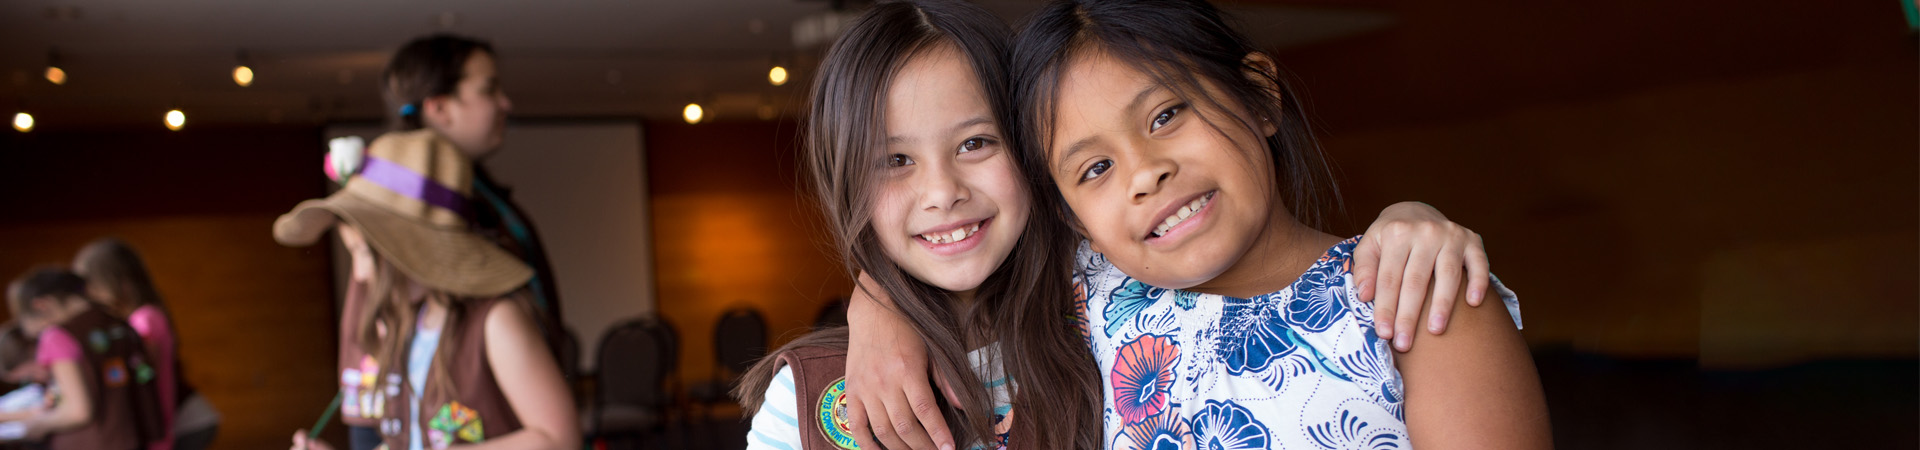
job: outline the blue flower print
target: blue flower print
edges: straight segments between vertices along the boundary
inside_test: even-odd
[[[1112,337],[1138,314],[1165,296],[1170,291],[1142,283],[1129,277],[1110,293],[1109,302],[1102,312],[1106,321],[1105,332],[1108,338]]]
[[[1289,315],[1280,311],[1278,295],[1269,295],[1248,299],[1226,298],[1218,330],[1219,340],[1215,349],[1231,375],[1266,371],[1272,362],[1295,353],[1296,349],[1305,348],[1309,354],[1307,360],[1316,370],[1342,380],[1351,380],[1350,376],[1309,343],[1295,330],[1294,326],[1306,327],[1288,320]]]
[[[1329,265],[1318,265],[1298,279],[1292,286],[1292,299],[1287,303],[1285,317],[1288,322],[1308,332],[1324,332],[1347,312],[1348,306],[1344,299],[1346,291],[1342,278],[1336,267]]]
[[[1339,419],[1306,428],[1315,445],[1325,449],[1338,449],[1359,448],[1379,450],[1399,448],[1401,436],[1388,429],[1378,429],[1349,410],[1343,410]]]
[[[1205,407],[1192,416],[1189,423],[1197,449],[1240,450],[1269,448],[1269,435],[1267,427],[1255,419],[1250,411],[1234,402],[1226,401],[1207,400]]]

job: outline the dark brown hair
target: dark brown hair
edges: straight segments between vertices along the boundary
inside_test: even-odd
[[[1270,154],[1277,184],[1296,220],[1315,228],[1325,227],[1325,212],[1339,212],[1339,194],[1332,180],[1331,169],[1307,123],[1300,101],[1276,68],[1249,63],[1248,57],[1260,51],[1246,36],[1233,28],[1213,5],[1204,0],[1062,0],[1047,4],[1028,21],[1012,51],[1014,92],[1019,108],[1019,129],[1014,132],[1027,147],[1022,147],[1020,161],[1031,174],[1050,174],[1046,148],[1052,143],[1052,126],[1062,72],[1076,57],[1102,51],[1138,69],[1188,102],[1203,102],[1232,116],[1223,119],[1201,116],[1213,128],[1232,121],[1262,136],[1262,123],[1272,123],[1278,131],[1263,139]],[[1036,183],[1036,197],[1059,198],[1058,186],[1049,178]],[[1206,92],[1205,84],[1219,89],[1226,98],[1215,98]],[[1073,217],[1064,207],[1060,213]]]
[[[878,173],[885,155],[884,105],[893,76],[912,58],[948,44],[968,58],[999,127],[1006,131],[1013,118],[1006,61],[1012,31],[996,17],[977,6],[953,0],[882,2],[858,18],[828,52],[813,83],[806,127],[806,161],[811,189],[827,218],[834,246],[850,274],[866,272],[893,302],[896,310],[926,340],[931,368],[947,379],[965,410],[975,412],[952,424],[957,444],[963,445],[993,437],[990,402],[980,374],[974,373],[967,355],[972,344],[998,342],[998,359],[1011,381],[1013,417],[1010,441],[1015,448],[1099,448],[1100,384],[1089,348],[1072,323],[1071,259],[1074,242],[1072,231],[1046,213],[1058,209],[1057,199],[1035,198],[1030,218],[1011,255],[979,286],[975,300],[956,313],[954,294],[911,277],[887,257],[871,225]],[[778,366],[776,361],[762,361],[761,366]],[[770,376],[773,368],[756,368]]]
[[[353,341],[365,355],[372,356],[383,372],[381,378],[401,367],[406,367],[406,354],[416,331],[418,307],[406,301],[406,284],[401,282],[405,276],[395,265],[387,261],[369,246],[368,251],[374,252],[375,270],[367,285],[365,302],[359,317],[349,319],[354,321]],[[467,319],[464,308],[459,308],[459,302],[470,300],[429,287],[426,301],[440,303],[446,308],[446,316],[441,328],[443,336],[433,354],[427,389],[437,389],[443,392],[457,392],[450,371],[450,358],[457,354],[460,341],[449,330],[456,330],[463,326],[484,326],[484,324],[463,324]]]
[[[436,34],[415,39],[401,48],[389,62],[381,78],[383,96],[386,103],[390,126],[397,131],[408,131],[423,128],[422,102],[430,98],[454,93],[464,75],[465,64],[476,51],[495,54],[492,46],[487,42],[467,37],[448,34]]]
[[[9,304],[15,317],[38,317],[39,313],[31,308],[32,301],[44,297],[50,297],[63,304],[75,298],[91,301],[86,292],[86,280],[64,268],[49,265],[35,268],[9,285]]]
[[[115,304],[106,305],[109,311],[119,315],[144,305],[153,305],[162,309],[171,321],[171,312],[165,306],[140,255],[131,245],[118,238],[108,237],[95,240],[83,247],[75,258],[74,271],[91,283],[103,286],[111,291],[113,299],[93,299],[97,301],[111,301]]]

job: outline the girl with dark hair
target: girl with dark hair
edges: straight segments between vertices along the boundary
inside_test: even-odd
[[[1062,215],[1088,240],[1078,250],[1076,286],[1089,295],[1083,316],[1104,381],[1104,440],[1108,448],[1157,448],[1164,442],[1204,448],[1525,448],[1551,448],[1543,393],[1523,341],[1515,296],[1495,278],[1488,293],[1439,282],[1436,293],[1501,300],[1507,308],[1466,308],[1449,331],[1402,355],[1394,353],[1373,328],[1374,306],[1357,300],[1353,252],[1361,237],[1342,239],[1317,230],[1317,205],[1333,194],[1326,164],[1294,93],[1282,80],[1276,65],[1204,0],[1078,0],[1049,3],[1025,27],[1012,56],[1021,113],[1022,167],[1050,178],[1037,196],[1063,199]]]
[[[1067,321],[1067,295],[1067,266],[1041,263],[1067,256],[1067,230],[1049,221],[1028,220],[1031,198],[1008,150],[1005,56],[1012,31],[990,13],[963,2],[941,0],[879,3],[856,20],[829,51],[813,83],[804,164],[834,237],[834,246],[850,273],[863,273],[861,287],[894,299],[902,318],[927,342],[933,372],[949,382],[946,396],[928,410],[956,423],[957,442],[999,448],[1010,440],[1037,448],[1086,448],[1096,444],[1097,423],[1091,413],[1098,399],[1090,357]],[[843,377],[846,330],[832,329],[800,338],[754,367],[738,391],[749,410],[757,410],[748,440],[750,448],[851,448],[856,442],[847,412],[864,407],[842,395],[853,390]],[[1050,421],[1025,420],[1026,405],[1070,406],[1081,414],[1062,414]]]
[[[177,332],[169,311],[164,304],[141,257],[128,243],[116,238],[101,238],[83,247],[73,262],[74,272],[87,279],[91,298],[107,311],[127,321],[141,337],[157,371],[157,383],[161,404],[166,406],[162,415],[168,433],[161,448],[199,450],[209,446],[217,433],[220,415],[185,379],[179,364]]]
[[[349,423],[371,424],[372,443],[364,430],[354,432],[354,448],[422,449],[430,448],[577,450],[581,442],[573,402],[521,290],[534,271],[504,250],[471,231],[464,212],[471,192],[471,164],[455,144],[435,133],[391,133],[373,142],[366,152],[365,166],[330,197],[302,202],[274,222],[275,241],[291,246],[311,245],[336,228],[353,256],[354,278],[343,314],[343,333],[352,343],[342,348],[341,359],[356,363],[342,371],[340,412]],[[294,449],[329,448],[302,431],[293,436]]]
[[[127,323],[109,313],[88,298],[86,280],[63,268],[44,267],[33,270],[8,287],[8,306],[25,334],[37,336],[36,363],[50,375],[47,397],[57,399],[51,408],[0,414],[0,422],[24,421],[24,429],[0,429],[1,439],[45,440],[51,450],[140,449],[165,449],[167,434],[162,415],[164,408],[158,397],[154,368],[139,337]]]
[[[449,34],[436,34],[412,40],[394,54],[383,74],[383,97],[387,103],[390,129],[396,132],[433,132],[445,138],[472,162],[472,225],[476,231],[517,256],[536,271],[527,284],[538,323],[550,343],[558,343],[562,330],[557,284],[542,243],[530,217],[511,198],[511,190],[495,181],[478,161],[498,150],[503,143],[507,117],[513,105],[500,85],[495,49],[488,42]]]
[[[853,340],[852,345],[896,346],[925,351],[889,363],[901,384],[927,386],[929,368],[944,392],[912,406],[861,400],[866,386],[855,379],[887,371],[867,371],[847,358],[845,330],[821,331],[794,341],[752,369],[739,390],[744,405],[756,413],[748,442],[754,448],[912,447],[1013,446],[1028,448],[1092,448],[1100,446],[1098,380],[1084,334],[1065,318],[1075,315],[1069,261],[1075,238],[1065,222],[1044,215],[1064,209],[1057,196],[1032,196],[1029,182],[1046,176],[1017,166],[1016,141],[1003,125],[1013,123],[1006,64],[1010,32],[997,18],[973,5],[949,1],[882,2],[858,18],[829,51],[813,84],[804,163],[849,273],[861,273],[856,305],[882,299],[887,319],[866,321],[877,326],[901,325],[903,339]],[[930,431],[893,433],[895,423],[931,423]],[[1422,211],[1384,220],[1428,224]],[[888,415],[906,420],[862,421]],[[1414,236],[1427,243],[1440,238]]]

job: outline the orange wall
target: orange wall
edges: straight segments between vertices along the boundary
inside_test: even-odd
[[[742,304],[758,308],[767,319],[771,346],[776,346],[804,332],[826,300],[849,293],[852,285],[837,261],[826,253],[827,233],[809,199],[802,199],[795,180],[797,148],[792,122],[722,122],[691,125],[675,122],[647,122],[645,130],[654,235],[659,313],[681,332],[680,376],[687,381],[702,380],[714,374],[713,326],[728,308]]]

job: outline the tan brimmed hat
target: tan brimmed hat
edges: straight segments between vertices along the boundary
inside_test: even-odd
[[[376,139],[341,190],[325,198],[304,201],[276,220],[273,232],[278,243],[290,246],[310,246],[341,220],[359,229],[374,250],[406,275],[426,286],[461,296],[488,297],[504,295],[527,283],[534,271],[506,250],[470,231],[467,216],[473,176],[471,162],[449,142],[430,130],[389,133]]]

